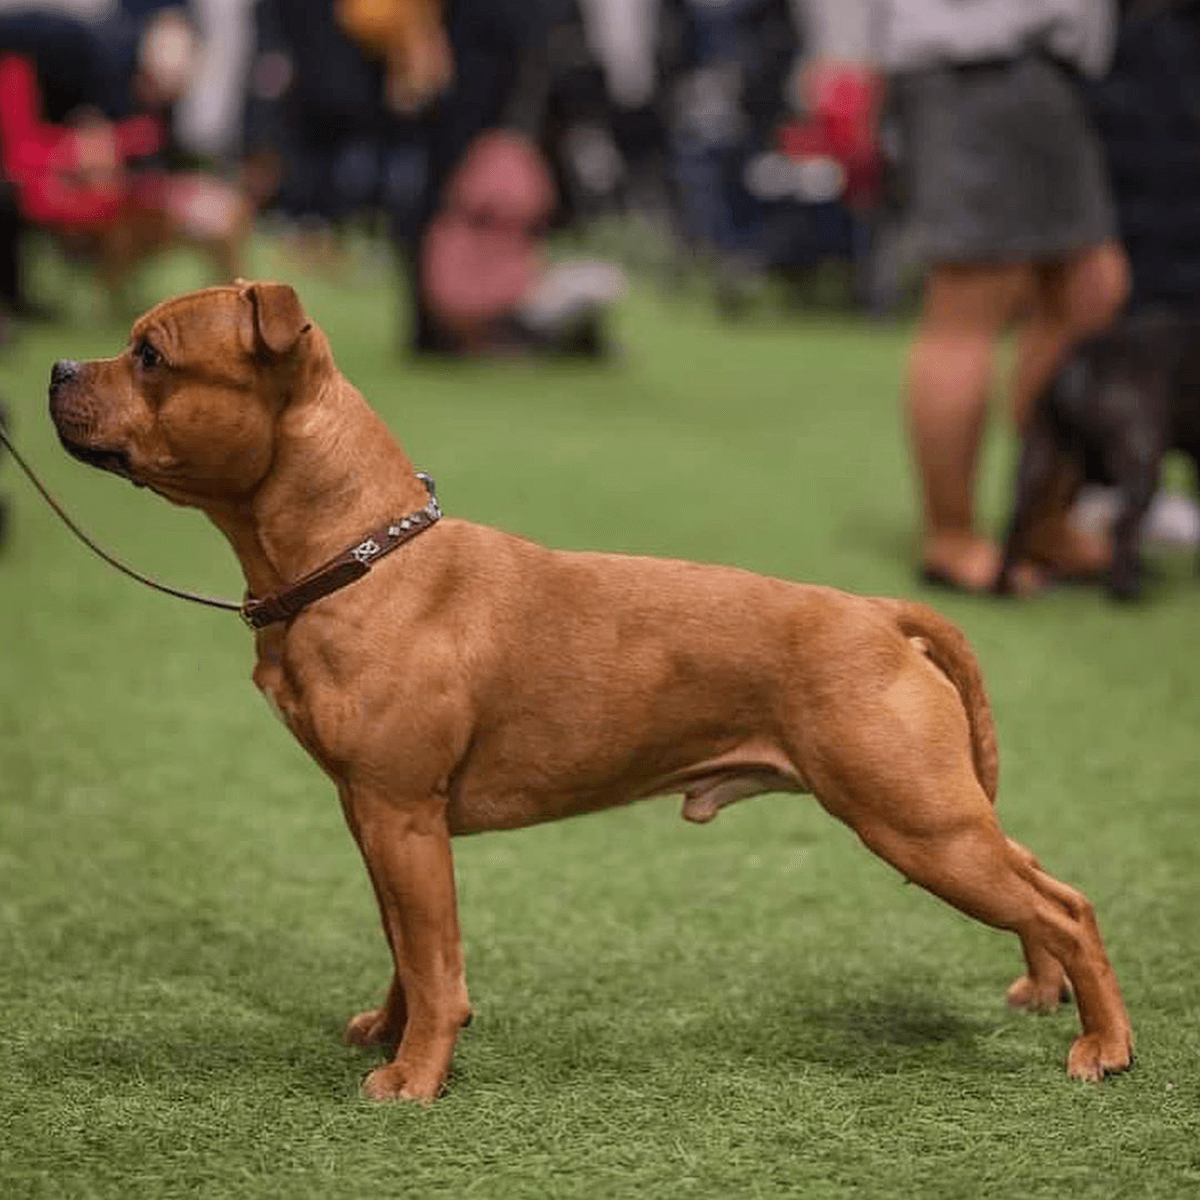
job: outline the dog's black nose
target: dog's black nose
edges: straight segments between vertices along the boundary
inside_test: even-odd
[[[50,378],[50,385],[52,389],[59,387],[73,379],[80,372],[80,364],[73,360],[58,360],[52,367]]]

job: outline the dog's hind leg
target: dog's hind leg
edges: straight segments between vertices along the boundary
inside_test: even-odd
[[[1006,994],[1007,1003],[1012,1008],[1035,1014],[1053,1014],[1060,1004],[1071,997],[1070,985],[1061,964],[1042,943],[1023,939],[1022,947],[1027,969],[1009,988]],[[1010,838],[1007,842],[1009,849],[1029,870],[1029,877],[1037,887],[1037,874],[1043,874],[1041,865],[1031,851]]]
[[[1075,994],[1082,1030],[1069,1053],[1068,1074],[1091,1081],[1130,1066],[1133,1057],[1131,1028],[1113,969],[1109,963],[1091,906],[1082,895],[1044,873],[1030,854],[1007,840],[975,772],[963,709],[941,684],[933,689],[906,671],[871,696],[860,691],[855,698],[856,721],[837,721],[842,737],[815,749],[811,782],[823,807],[852,827],[864,843],[909,879],[985,924],[1016,933],[1022,942],[1033,988],[1040,992],[1060,985],[1051,960],[1061,964]]]
[[[1083,1031],[1070,1050],[1067,1071],[1074,1078],[1095,1081],[1132,1063],[1132,1033],[1117,982],[1101,941],[1092,907],[1082,895],[1028,865],[1013,851],[993,819],[974,806],[978,815],[914,823],[912,808],[906,806],[904,824],[873,824],[857,831],[868,846],[909,878],[970,916],[995,927],[1013,931],[1020,937],[1033,978],[1045,977],[1050,959],[1062,964],[1075,992]],[[927,814],[943,808],[945,791],[937,799],[917,806]]]

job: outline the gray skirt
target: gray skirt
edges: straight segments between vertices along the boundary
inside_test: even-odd
[[[1030,54],[1013,60],[933,68],[894,79],[892,97],[898,122],[906,230],[915,253],[929,264],[1060,260],[1115,236],[1116,225],[1103,151],[1089,123],[1078,79],[1067,69],[1044,55]]]

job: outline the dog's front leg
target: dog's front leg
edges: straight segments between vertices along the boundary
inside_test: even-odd
[[[368,1098],[433,1100],[439,1092],[448,1073],[458,1031],[470,1018],[457,917],[452,857],[444,801],[433,797],[417,801],[399,800],[351,788],[347,799],[356,827],[357,838],[375,888],[394,961],[394,978],[383,1013],[384,1027],[403,1024],[393,1061],[369,1074],[362,1088]]]
[[[359,1013],[349,1019],[343,1031],[343,1041],[347,1044],[361,1047],[384,1046],[393,1055],[402,1037],[407,1018],[407,1008],[401,979],[394,969],[383,1006]],[[381,921],[390,948],[400,936],[398,929],[389,928],[389,908],[379,882],[371,869],[371,861],[364,850],[360,824],[351,793],[348,788],[342,788],[339,793],[346,822],[364,858],[379,908]]]

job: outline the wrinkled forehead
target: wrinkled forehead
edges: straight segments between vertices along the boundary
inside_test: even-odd
[[[203,348],[210,354],[216,345],[232,347],[241,343],[248,312],[247,300],[243,289],[235,286],[210,288],[165,300],[138,318],[131,329],[130,344],[135,344],[144,338],[154,340],[161,353],[180,355],[189,347]]]

